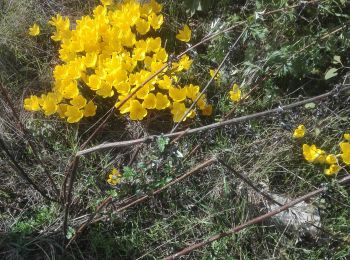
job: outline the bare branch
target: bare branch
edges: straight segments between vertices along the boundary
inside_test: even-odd
[[[350,89],[350,87],[343,87],[341,88],[335,88],[332,90],[323,94],[301,101],[295,102],[288,105],[283,106],[273,109],[260,112],[231,119],[196,128],[163,135],[163,137],[172,138],[176,137],[180,135],[186,135],[200,132],[222,127],[227,125],[234,124],[269,115],[291,109],[311,102],[315,102],[326,98],[338,92],[343,92]],[[158,135],[152,135],[143,138],[125,141],[114,142],[101,144],[78,152],[76,156],[80,156],[105,149],[117,148],[121,147],[130,146],[154,140],[160,136]]]

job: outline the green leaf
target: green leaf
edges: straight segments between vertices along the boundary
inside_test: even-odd
[[[124,166],[126,167],[123,167],[123,179],[128,180],[130,181],[134,179],[134,178],[137,174],[137,172],[135,170],[128,166]]]
[[[341,64],[341,57],[337,55],[333,57],[333,59],[332,63],[335,64]]]
[[[334,77],[338,75],[337,71],[339,70],[335,68],[331,68],[326,72],[325,76],[325,80],[327,80]]]
[[[169,138],[161,136],[157,138],[158,150],[159,148],[160,152],[164,152],[166,146],[169,142]]]
[[[66,237],[67,239],[71,239],[73,237],[75,233],[75,229],[69,226],[67,232]]]

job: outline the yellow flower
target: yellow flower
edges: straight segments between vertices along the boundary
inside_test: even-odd
[[[197,105],[200,110],[204,110],[206,107],[207,106],[205,94],[204,96],[203,94],[197,102]]]
[[[172,64],[173,68],[177,69],[178,73],[180,71],[187,70],[189,69],[193,61],[190,59],[188,55],[184,55],[184,57],[183,55],[178,63],[174,63]]]
[[[67,118],[67,122],[70,123],[75,123],[79,121],[80,121],[83,116],[83,112],[78,107],[69,105],[67,107],[67,112],[66,110],[65,115]]]
[[[94,104],[92,100],[90,100],[86,105],[84,109],[84,117],[91,117],[95,115],[96,113],[97,106]]]
[[[47,116],[49,116],[55,113],[56,113],[58,106],[57,108],[57,103],[58,103],[56,99],[53,95],[49,95],[53,93],[49,93],[47,96],[43,96],[42,99],[42,109],[44,110],[44,114]]]
[[[140,99],[144,99],[148,94],[150,90],[149,87],[149,85],[146,85],[144,86],[140,89],[137,91],[136,96],[136,97]],[[134,89],[131,90],[134,91]]]
[[[101,88],[101,79],[95,74],[94,74],[89,77],[89,81],[87,85],[93,90],[95,90],[95,91]]]
[[[191,38],[191,31],[188,25],[185,25],[183,29],[182,30],[180,29],[178,34],[176,36],[177,39],[184,42],[189,42]]]
[[[40,34],[40,28],[35,22],[29,29],[29,35],[34,36],[36,36]]]
[[[187,109],[184,103],[174,102],[172,107],[171,112],[173,116],[173,121],[176,122],[180,122],[181,119],[184,115]]]
[[[138,100],[132,100],[130,103],[130,119],[133,120],[142,120],[147,114],[147,110],[144,108],[143,107]]]
[[[156,106],[156,96],[152,93],[148,93],[150,94],[147,94],[143,101],[142,106],[147,109],[154,109]]]
[[[113,0],[100,0],[102,4],[102,5],[107,6],[108,5],[112,5],[113,4]]]
[[[308,162],[313,163],[321,163],[321,164],[326,162],[326,156],[325,151],[322,150],[318,148],[314,145],[308,146],[310,145],[304,144],[303,145],[303,153],[304,157]]]
[[[127,82],[120,82],[115,86],[113,87],[116,89],[118,93],[124,95],[129,93],[130,91],[130,84]]]
[[[122,175],[121,174],[117,169],[113,168],[108,177],[107,181],[109,184],[114,186],[120,183]]]
[[[325,175],[330,176],[337,174],[341,169],[341,167],[340,166],[336,164],[331,164],[329,168],[324,170]]]
[[[96,52],[91,52],[93,53],[87,53],[84,58],[83,61],[84,65],[88,68],[94,68],[97,62],[97,56],[98,56]]]
[[[168,59],[168,55],[165,49],[163,48],[159,48],[157,52],[153,55],[153,58],[157,60],[156,61],[166,62]]]
[[[304,137],[306,130],[305,126],[304,125],[300,125],[294,130],[293,137],[294,138],[298,139]]]
[[[157,14],[160,12],[161,12],[162,8],[162,5],[158,3],[154,0],[152,0],[150,1],[150,5],[151,7],[153,12]]]
[[[233,101],[239,101],[241,98],[241,91],[238,85],[238,84],[235,83],[232,88],[232,89],[229,93],[230,95],[230,99]]]
[[[164,79],[158,80],[157,84],[158,83],[159,88],[164,89],[166,90],[170,88],[172,84],[172,82],[171,78],[166,75],[164,75],[163,78]]]
[[[150,29],[150,23],[147,21],[141,18],[135,23],[137,32],[141,34],[142,35],[146,34]]]
[[[73,81],[69,80],[70,81],[63,81],[62,84],[66,84],[66,85],[63,90],[62,94],[64,98],[70,99],[74,98],[79,95],[79,90],[77,84],[77,83],[74,79]]]
[[[156,109],[158,110],[162,110],[170,106],[170,102],[167,96],[168,95],[160,94],[162,93],[157,93],[156,96]]]
[[[161,15],[157,15],[153,13],[148,17],[148,21],[153,28],[154,30],[158,30],[161,26],[163,24],[164,18],[163,20],[163,15],[159,14]]]
[[[68,75],[67,71],[67,67],[64,65],[59,65],[55,66],[53,73],[55,79],[58,80],[62,80],[66,79],[67,75]]]
[[[100,88],[96,91],[96,95],[97,94],[103,97],[103,98],[112,97],[114,94],[114,92],[111,85],[107,85],[109,84],[103,82],[103,83]]]
[[[341,157],[342,158],[344,163],[348,165],[350,165],[350,143],[348,142],[342,142],[341,141],[340,146],[342,152]]]
[[[30,97],[25,99],[24,102],[24,108],[29,111],[36,111],[40,110],[39,99],[37,96],[31,95]]]
[[[87,101],[83,96],[79,95],[77,96],[70,101],[70,104],[80,109],[85,107],[85,106],[87,102]]]
[[[210,116],[212,113],[212,105],[207,105],[204,107],[205,108],[201,110],[202,114],[202,115],[206,116]]]
[[[182,88],[170,87],[169,90],[169,96],[176,102],[180,102],[186,99],[186,88]]]
[[[65,118],[65,114],[67,110],[67,106],[69,105],[66,104],[59,104],[58,106],[57,113],[58,113],[60,118]]]
[[[132,100],[132,98],[128,99],[119,109],[120,113],[123,114],[128,113],[130,110],[130,103]],[[123,100],[127,98],[129,96],[125,95],[122,95],[118,96],[119,101],[116,102],[115,107],[115,108],[119,107],[119,106]]]
[[[326,156],[326,160],[327,164],[332,165],[332,164],[336,164],[337,163],[337,159],[335,155],[334,154],[330,154]]]
[[[147,38],[146,42],[148,47],[147,50],[148,51],[158,52],[158,51],[161,47],[161,39],[160,37],[154,38],[148,37],[150,38]]]
[[[221,78],[221,74],[222,73],[218,72],[215,77],[214,76],[216,70],[212,69],[211,68],[209,72],[211,77],[213,78],[213,76],[215,80],[219,80]]]
[[[197,98],[199,91],[199,86],[195,86],[191,84],[185,87],[186,89],[186,96],[192,100],[193,101]]]
[[[344,133],[344,139],[348,141],[350,141],[350,134],[348,133]]]

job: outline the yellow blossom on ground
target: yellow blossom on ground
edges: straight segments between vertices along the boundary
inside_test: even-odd
[[[341,157],[342,159],[345,164],[350,165],[350,143],[348,142],[341,142],[340,144],[341,152],[342,150]]]
[[[40,34],[40,28],[35,22],[29,29],[29,35],[34,36],[36,36]]]
[[[47,96],[42,97],[42,103],[41,107],[43,110],[45,115],[48,116],[52,115],[52,114],[56,113],[58,107],[57,106],[57,100],[52,96],[48,94]]]
[[[133,120],[141,120],[147,115],[147,111],[141,104],[138,100],[132,100],[130,103],[130,119]]]
[[[150,29],[150,24],[149,22],[145,20],[140,18],[136,23],[136,28],[137,32],[141,34],[142,35],[146,34]]]
[[[170,102],[167,96],[163,94],[159,93],[157,93],[156,96],[156,109],[158,110],[162,110],[170,106]]]
[[[172,64],[172,67],[176,69],[179,72],[184,70],[188,70],[190,67],[193,61],[190,59],[188,55],[183,55],[180,59],[178,63],[176,63],[176,62]]]
[[[211,68],[209,72],[211,77],[213,78],[213,76],[215,80],[219,80],[221,78],[221,74],[222,73],[218,72],[215,77],[214,76],[216,70],[212,69]]]
[[[152,14],[148,17],[148,21],[153,28],[155,30],[159,29],[163,23],[164,20],[163,15],[160,15]]]
[[[84,109],[84,117],[90,117],[95,115],[96,113],[97,106],[94,104],[92,100],[90,100],[86,105]]]
[[[67,106],[69,105],[65,104],[59,104],[57,110],[57,112],[60,118],[65,118],[65,114],[67,110]]]
[[[169,96],[176,102],[180,102],[186,99],[186,88],[180,88],[174,87],[170,87],[169,90]]]
[[[113,0],[100,0],[102,4],[102,5],[106,6],[107,5],[111,5],[113,2]]]
[[[203,95],[202,95],[197,102],[197,106],[198,106],[200,110],[204,110],[205,109],[207,105],[205,96]]]
[[[100,89],[102,84],[101,79],[96,75],[94,74],[89,77],[89,81],[87,85],[93,90],[98,90]]]
[[[336,164],[337,162],[337,160],[336,155],[332,154],[330,154],[326,156],[326,160],[327,164],[332,165],[332,164]]]
[[[83,112],[79,108],[74,106],[68,105],[66,110],[65,115],[67,118],[67,122],[70,123],[75,123],[80,121],[83,116]]]
[[[174,102],[172,107],[171,112],[173,116],[173,121],[176,122],[180,122],[181,119],[184,115],[187,109],[184,103]]]
[[[232,89],[229,93],[230,95],[230,99],[233,101],[239,101],[241,98],[241,91],[238,85],[238,84],[235,83],[232,88]]]
[[[153,93],[149,93],[144,99],[142,105],[144,108],[149,109],[154,109],[156,106],[156,97]]]
[[[109,175],[108,176],[107,182],[111,185],[115,186],[116,185],[120,183],[122,175],[121,174],[117,169],[113,168]]]
[[[344,133],[344,139],[348,141],[350,141],[350,134],[348,133]]]
[[[304,158],[309,162],[312,163],[321,163],[321,164],[326,162],[326,152],[316,147],[316,145],[312,145],[310,146],[306,144],[303,144],[303,148],[302,146]]]
[[[161,13],[162,8],[162,4],[157,3],[155,0],[151,0],[150,3],[150,5],[152,9],[152,11],[156,13],[157,15],[160,11]]]
[[[294,130],[293,137],[294,138],[298,139],[304,137],[306,130],[305,126],[304,125],[300,125]]]
[[[70,101],[70,104],[80,109],[85,107],[85,106],[87,102],[87,100],[82,96],[80,95],[74,98]]]
[[[199,88],[200,90],[199,86],[195,86],[191,84],[187,86],[185,86],[186,90],[186,96],[193,101],[196,99],[199,93]]]
[[[172,81],[170,77],[166,75],[164,75],[163,78],[164,79],[158,80],[158,84],[161,89],[165,89],[165,90],[169,89],[172,85]]]
[[[330,176],[337,174],[341,169],[341,167],[340,166],[336,164],[332,164],[331,166],[330,164],[330,167],[324,170],[325,175]]]
[[[205,108],[201,110],[202,114],[202,115],[206,116],[210,116],[212,113],[213,108],[212,105],[207,105],[204,107]]]
[[[39,100],[37,96],[31,95],[30,97],[25,99],[24,102],[24,108],[29,111],[36,111],[40,110]]]
[[[79,90],[77,84],[77,82],[73,80],[74,81],[71,80],[67,81],[62,81],[61,84],[63,85],[62,94],[64,98],[70,99],[74,98],[79,95]]]
[[[191,30],[188,25],[184,25],[183,29],[180,29],[178,34],[176,36],[177,39],[184,42],[189,42],[191,38],[191,32],[192,34]]]

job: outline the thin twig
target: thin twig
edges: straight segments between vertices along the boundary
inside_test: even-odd
[[[292,207],[301,202],[311,198],[327,190],[327,187],[322,187],[318,189],[308,193],[291,201],[276,209],[265,214],[261,215],[246,222],[240,225],[230,229],[227,231],[213,236],[201,242],[192,245],[172,255],[163,259],[166,260],[175,259],[181,256],[186,255],[199,248],[201,248],[215,241],[220,239],[234,234],[244,229],[249,226],[259,223],[271,217]],[[340,184],[345,184],[350,181],[350,175],[337,182]]]
[[[184,134],[186,135],[196,133],[213,129],[221,127],[228,125],[246,121],[257,118],[262,117],[276,113],[282,112],[311,102],[315,102],[321,100],[330,96],[338,92],[342,92],[346,91],[350,89],[349,85],[348,87],[339,88],[335,88],[330,91],[320,95],[307,99],[289,104],[290,105],[281,106],[277,108],[264,111],[231,119],[225,121],[219,122],[196,128],[163,135],[163,137],[173,138]],[[78,152],[76,156],[80,156],[99,151],[104,149],[108,149],[135,145],[141,143],[154,140],[160,136],[156,135],[152,135],[143,138],[125,141],[114,142],[101,144]]]
[[[260,194],[269,201],[280,206],[284,206],[282,204],[278,202],[274,199],[268,194],[261,190],[257,188],[254,184],[249,178],[235,170],[235,169],[226,163],[222,160],[218,158],[217,160],[224,166],[239,178],[244,182],[258,193]]]
[[[2,138],[0,136],[0,146],[12,163],[12,164],[9,165],[17,172],[17,174],[27,182],[37,191],[46,199],[51,201],[54,199],[52,199],[48,196],[47,191],[43,191],[29,176],[24,170],[17,162],[14,156],[11,154]]]

